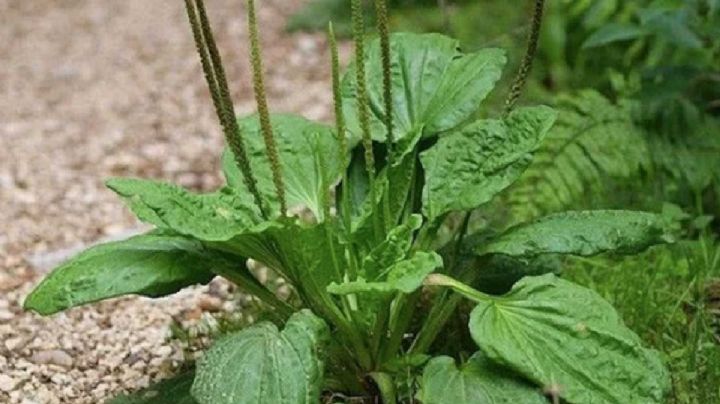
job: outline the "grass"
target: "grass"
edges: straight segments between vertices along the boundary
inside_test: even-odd
[[[648,345],[660,351],[671,373],[673,387],[667,402],[675,404],[699,404],[720,403],[720,243],[715,242],[709,237],[701,237],[696,241],[685,241],[669,247],[657,247],[637,256],[621,259],[606,258],[586,259],[573,259],[565,273],[567,278],[592,288],[614,304],[629,327],[639,334]]]

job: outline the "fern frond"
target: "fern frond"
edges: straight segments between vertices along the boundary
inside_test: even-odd
[[[559,118],[540,149],[535,155],[533,163],[509,192],[508,196],[513,216],[517,219],[526,219],[565,208],[593,195],[597,195],[605,190],[608,178],[615,180],[637,176],[642,168],[648,169],[652,166],[644,133],[633,121],[633,102],[623,101],[615,104],[596,92],[587,90],[571,97],[567,96],[561,97],[558,102]]]

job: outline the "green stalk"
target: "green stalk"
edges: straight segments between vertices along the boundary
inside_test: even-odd
[[[342,170],[342,187],[347,188],[347,168],[349,165],[349,153],[347,141],[345,119],[343,111],[343,104],[340,85],[340,74],[339,59],[337,41],[332,22],[328,23],[328,38],[330,46],[331,58],[332,76],[333,96],[336,130],[338,139],[340,159]],[[349,189],[343,189],[341,197],[341,208],[343,215],[343,223],[348,233],[350,232],[350,212]]]
[[[257,19],[254,0],[248,0],[248,24],[251,47],[251,61],[253,73],[253,86],[255,94],[261,129],[265,143],[267,156],[269,160],[272,172],[273,180],[280,205],[280,212],[283,217],[287,212],[284,183],[281,170],[281,164],[272,128],[267,101],[264,82],[262,58],[257,25]]]
[[[350,163],[345,121],[340,81],[340,68],[337,41],[332,22],[328,24],[328,38],[330,46],[331,56],[332,78],[334,108],[336,129],[338,140],[342,173],[341,212],[341,217],[348,241],[350,240],[351,228],[350,188],[348,182],[347,169]],[[355,280],[357,276],[357,264],[355,260],[355,256],[354,249],[351,242],[349,246],[350,253],[348,269],[348,274],[351,280]]]
[[[440,331],[444,326],[462,299],[462,296],[456,293],[452,294],[448,291],[443,291],[434,301],[430,312],[425,322],[415,338],[409,350],[410,353],[423,353],[428,350]]]
[[[533,62],[537,49],[543,16],[544,0],[535,0],[535,6],[531,24],[531,29],[528,35],[526,52],[524,56],[520,67],[507,98],[505,108],[505,113],[507,114],[512,111],[519,98],[526,83],[527,79],[532,67]]]
[[[355,44],[356,76],[356,84],[357,106],[363,145],[365,153],[365,158],[366,168],[369,180],[371,204],[374,207],[377,199],[375,161],[372,146],[373,148],[370,126],[370,121],[366,78],[364,40],[365,31],[362,5],[360,0],[351,0],[352,25],[353,37]],[[381,225],[378,214],[373,214],[373,221],[375,238],[379,240],[382,234]]]
[[[381,343],[387,336],[386,332],[389,318],[392,300],[391,298],[384,298],[379,307],[376,317],[371,337],[372,338],[370,350],[376,354],[375,359],[377,364],[381,360],[380,356],[381,346],[380,348]]]
[[[253,196],[256,204],[264,218],[268,217],[248,158],[242,134],[235,118],[233,103],[229,91],[222,63],[212,32],[202,0],[197,0],[193,3],[189,0],[184,0],[188,17],[206,81],[211,94],[212,100],[227,143],[233,153],[237,165],[242,173],[244,182]]]

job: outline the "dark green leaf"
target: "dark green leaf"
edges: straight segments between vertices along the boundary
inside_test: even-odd
[[[516,257],[531,257],[544,254],[569,254],[583,256],[589,256],[605,252],[614,252],[627,254],[639,252],[653,245],[667,242],[672,240],[666,230],[667,226],[662,216],[650,213],[618,210],[564,212],[547,216],[536,221],[512,228],[487,244],[478,246],[474,251],[478,254],[503,254]]]
[[[331,127],[310,121],[302,117],[292,115],[274,114],[271,118],[273,132],[276,140],[288,204],[290,207],[301,206],[307,207],[318,217],[322,217],[322,200],[323,196],[322,177],[323,163],[327,170],[326,177],[332,184],[339,179],[343,170],[337,138]],[[249,158],[260,192],[276,213],[279,208],[270,165],[266,156],[265,147],[257,115],[238,119],[240,129],[244,135]],[[223,156],[222,166],[228,185],[247,193],[241,174],[235,163],[233,153],[227,148]],[[355,143],[350,138],[350,148]]]
[[[469,325],[472,337],[489,359],[508,367],[541,385],[545,390],[558,392],[560,397],[572,403],[661,403],[669,387],[669,377],[657,352],[644,348],[639,337],[626,327],[612,306],[593,291],[551,275],[527,277],[516,284],[510,293],[500,298],[481,297],[476,299],[478,304],[471,314]]]
[[[205,249],[199,242],[180,236],[149,233],[118,242],[113,242],[92,247],[58,267],[39,284],[27,298],[24,304],[25,308],[46,315],[79,305],[128,294],[135,294],[153,297],[158,297],[172,294],[187,286],[206,283],[213,277],[211,270],[216,266],[233,266],[231,262]]]
[[[445,356],[437,357],[431,360],[424,369],[419,399],[425,404],[544,404],[548,403],[538,389],[521,380],[516,376],[504,369],[494,365],[477,353],[458,369],[453,358]]]
[[[496,49],[487,49],[471,54],[464,54],[459,51],[459,44],[456,40],[437,34],[419,34],[400,33],[391,35],[391,63],[393,102],[393,119],[396,140],[400,140],[419,129],[424,130],[424,136],[430,136],[454,128],[472,116],[478,109],[481,102],[493,88],[506,61],[503,51]],[[374,139],[381,141],[385,139],[386,131],[383,121],[385,115],[383,100],[382,80],[368,80],[368,96],[370,105],[372,133]],[[351,65],[342,83],[344,107],[349,129],[359,137],[360,132],[357,114],[355,87],[355,66]],[[382,65],[380,57],[379,41],[375,40],[369,44],[365,58],[367,77],[372,78],[382,77]]]
[[[167,380],[162,381],[138,392],[128,395],[123,395],[109,401],[107,404],[197,404],[190,394],[190,390],[195,376],[195,371],[190,371]]]
[[[518,178],[531,162],[533,153],[539,146],[555,119],[555,113],[548,107],[519,108],[503,120],[480,120],[458,131],[442,137],[436,145],[421,154],[420,158],[425,171],[426,182],[423,191],[423,213],[432,220],[450,211],[473,209],[491,200],[495,195],[509,186]]]
[[[198,364],[196,377],[192,389],[192,394],[200,404],[318,404],[320,397],[320,392],[323,382],[324,365],[319,353],[329,335],[329,330],[324,322],[306,309],[295,314],[288,320],[285,329],[281,331],[272,323],[259,323],[239,332],[230,335],[216,342],[207,352]]]
[[[388,268],[385,273],[379,275],[377,280],[368,282],[363,279],[340,284],[334,283],[329,285],[327,289],[330,293],[337,294],[346,294],[372,292],[373,293],[389,293],[400,292],[409,294],[421,287],[426,276],[442,266],[442,258],[437,254],[433,252],[417,252],[413,257],[399,262]]]

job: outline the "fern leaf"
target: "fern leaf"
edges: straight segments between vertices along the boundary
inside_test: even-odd
[[[574,96],[561,96],[558,101],[559,118],[535,156],[534,162],[509,192],[510,210],[515,219],[527,219],[566,208],[605,190],[607,181],[635,177],[642,169],[651,167],[647,143],[641,129],[634,124],[632,117],[634,105],[631,101],[612,102],[595,91],[585,90]]]

